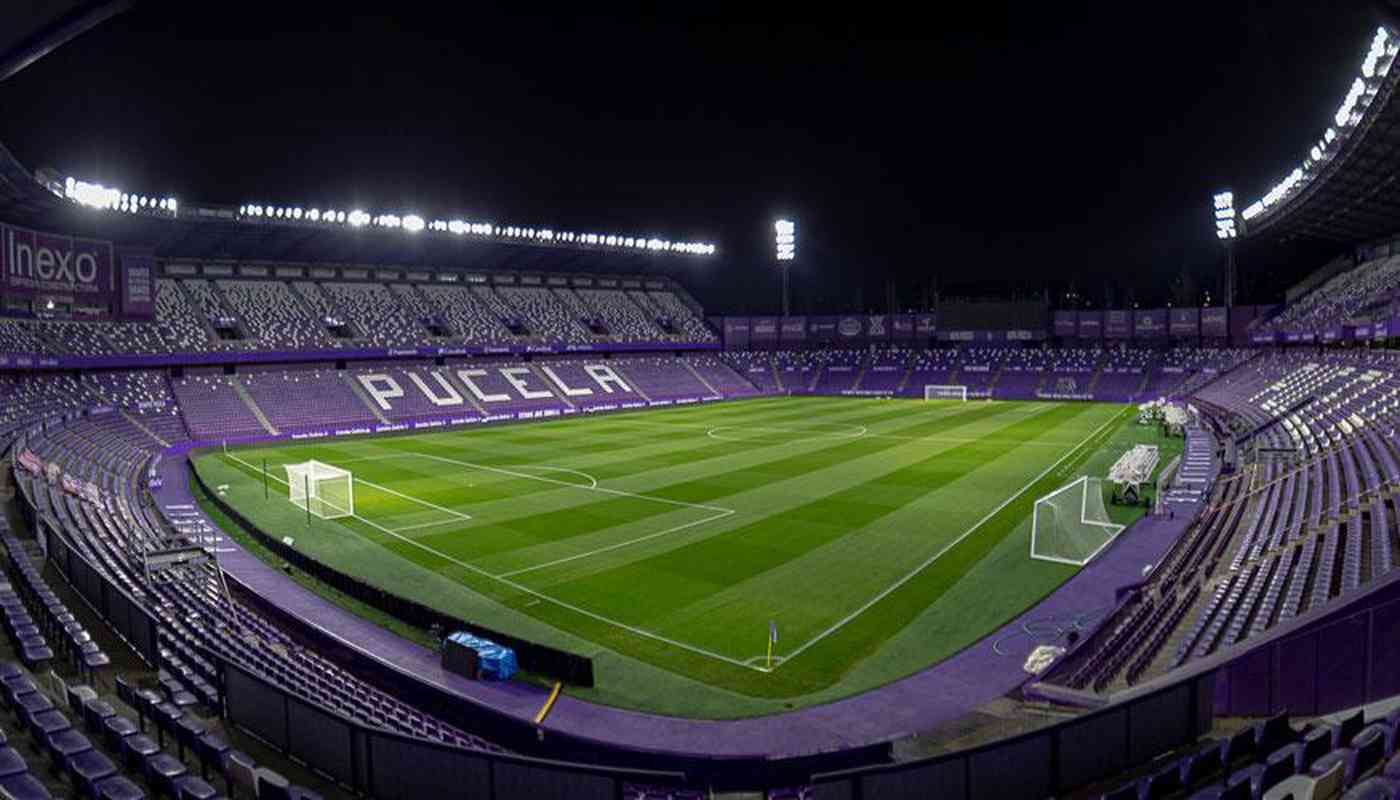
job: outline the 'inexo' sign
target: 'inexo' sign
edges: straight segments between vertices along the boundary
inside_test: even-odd
[[[109,299],[115,288],[113,273],[113,250],[110,242],[74,238],[0,224],[0,287],[10,296],[33,296],[37,294],[54,294],[88,298],[99,296]]]

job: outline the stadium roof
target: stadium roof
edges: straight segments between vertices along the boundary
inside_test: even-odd
[[[1372,41],[1360,73],[1334,119],[1304,160],[1264,197],[1245,204],[1239,238],[1281,240],[1312,239],[1346,245],[1359,244],[1389,236],[1400,230],[1400,109],[1393,100],[1400,69],[1390,69],[1400,45],[1393,30],[1381,27]]]
[[[33,2],[17,2],[7,3],[4,10],[4,25],[0,27],[0,81],[4,81],[55,49],[131,7],[135,0],[37,0]]]
[[[448,231],[427,230],[416,232],[369,223],[362,227],[314,223],[307,219],[251,217],[239,213],[241,209],[212,206],[178,205],[178,212],[161,209],[154,198],[151,208],[134,213],[93,208],[60,196],[52,176],[36,178],[0,143],[0,220],[50,231],[152,247],[158,256],[170,259],[330,263],[495,270],[629,273],[654,272],[658,260],[678,257],[674,251],[598,243],[553,241],[506,235],[456,235]]]

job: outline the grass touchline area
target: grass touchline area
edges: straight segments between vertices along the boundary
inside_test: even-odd
[[[648,711],[711,717],[747,716],[836,699],[911,673],[970,645],[1049,593],[1076,570],[1029,558],[1029,516],[1033,501],[1081,474],[1103,474],[1115,458],[1138,441],[1163,444],[1165,464],[1181,440],[1161,440],[1155,428],[1129,425],[1125,406],[1087,403],[908,401],[807,397],[764,399],[458,431],[304,442],[200,454],[195,461],[209,484],[228,484],[227,501],[269,533],[292,536],[306,554],[376,585],[476,623],[593,657],[599,686],[573,695]],[[261,460],[272,470],[314,459],[355,473],[355,519],[311,521],[281,493],[263,500]],[[780,631],[771,673],[764,658],[770,620]]]

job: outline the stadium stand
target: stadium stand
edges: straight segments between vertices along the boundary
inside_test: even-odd
[[[1400,256],[1390,256],[1365,262],[1352,269],[1337,275],[1289,305],[1280,313],[1259,326],[1259,330],[1274,331],[1305,330],[1319,332],[1331,327],[1361,321],[1369,321],[1374,314],[1388,321],[1397,298],[1397,281],[1400,277]]]

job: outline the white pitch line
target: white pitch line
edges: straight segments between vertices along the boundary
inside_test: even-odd
[[[739,660],[668,638],[652,632],[621,622],[574,605],[537,591],[504,577],[492,574],[478,567],[449,555],[423,543],[405,536],[356,514],[355,518],[392,537],[487,579],[494,580],[516,590],[536,598],[620,629],[701,655],[723,661],[740,667],[762,671]]]
[[[727,511],[731,513],[735,510],[712,505],[683,501],[598,486],[591,487],[572,482],[519,472],[505,468],[479,464],[415,451],[405,451],[403,455],[421,457],[465,467],[503,474],[514,477],[544,482],[566,487],[652,501],[681,507],[696,508],[717,512]]]
[[[472,520],[471,516],[467,514],[448,509],[396,491],[361,478],[352,476],[354,480],[369,486],[400,497],[457,518],[459,520]],[[259,467],[231,453],[223,453],[229,458],[259,473]],[[288,485],[287,481],[267,472],[267,477],[284,485]],[[354,518],[369,522],[357,514],[351,514]]]
[[[789,662],[814,645],[845,626],[912,579],[968,537],[1047,475],[1118,419],[1122,412],[1116,413],[1033,479],[960,535],[877,595],[801,646],[786,654],[783,663]]]
[[[457,524],[457,520],[444,520],[440,521],[423,523],[395,528],[395,532],[404,532],[452,524]]]
[[[761,672],[767,670],[747,664],[743,661],[682,642],[621,622],[544,594],[502,576],[494,575],[481,568],[444,553],[359,515],[353,517],[385,534],[485,578],[496,581],[540,600],[643,637],[743,668]],[[636,494],[599,487],[589,488],[578,484],[471,464],[422,453],[407,452],[402,455],[423,457],[480,468],[586,490],[643,498],[671,504],[733,513],[733,509],[726,509]],[[232,454],[226,454],[230,458],[256,471],[255,466]],[[356,535],[364,537],[350,528],[345,528]],[[268,476],[283,483],[287,481]]]

